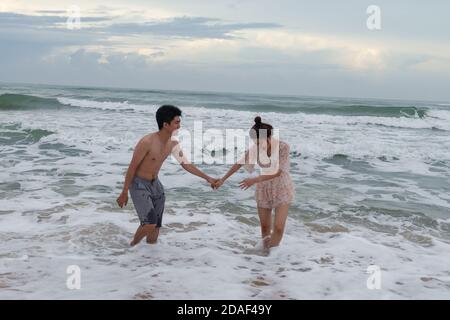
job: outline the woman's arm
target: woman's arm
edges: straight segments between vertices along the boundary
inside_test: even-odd
[[[216,189],[218,188],[231,176],[242,167],[242,164],[236,163],[230,169],[223,177],[214,184],[214,186]]]
[[[253,178],[249,178],[244,180],[240,182],[240,187],[245,190],[252,186],[253,184],[258,183],[276,178],[276,177],[280,176],[281,172],[281,170],[277,170],[279,171],[275,174],[271,175],[261,175],[257,177]]]
[[[242,167],[242,164],[239,164],[237,163],[233,165],[227,173],[221,180],[225,181],[224,182],[237,171]]]
[[[252,149],[251,149],[249,150],[247,150],[242,158],[238,160],[222,178],[215,183],[215,187],[216,189],[220,187],[225,181],[237,171],[245,164],[249,164],[250,151],[251,153]]]

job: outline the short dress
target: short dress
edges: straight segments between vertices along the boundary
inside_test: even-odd
[[[260,151],[261,155],[265,155],[266,159],[270,162],[270,167],[266,166],[264,167],[260,166],[261,175],[269,175],[277,173],[278,169],[281,170],[281,174],[277,177],[256,184],[255,199],[256,197],[257,207],[270,209],[278,207],[282,205],[289,204],[294,200],[295,194],[295,188],[289,173],[290,165],[289,153],[290,149],[289,145],[282,141],[273,139],[271,140],[272,148],[271,156],[267,158],[267,151],[262,147]],[[246,170],[252,172],[254,169],[255,164],[259,164],[258,157],[258,147],[254,144],[241,160]]]

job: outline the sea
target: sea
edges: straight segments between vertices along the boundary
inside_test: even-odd
[[[445,101],[421,101],[226,93],[15,84],[0,83],[0,299],[253,299],[257,300],[342,299],[450,299],[450,103]],[[230,129],[248,132],[256,115],[279,131],[279,138],[290,145],[290,173],[296,189],[295,199],[290,207],[283,239],[280,245],[268,252],[260,249],[261,234],[253,188],[240,190],[239,182],[256,174],[241,169],[218,190],[214,190],[203,180],[187,172],[175,161],[168,159],[158,175],[164,186],[167,200],[158,245],[143,243],[130,249],[129,243],[140,222],[130,199],[127,206],[119,208],[116,201],[123,187],[124,177],[137,142],[145,135],[158,130],[154,112],[163,104],[174,104],[182,110],[182,129],[192,133],[192,152],[197,155],[193,164],[212,177],[222,177],[233,164],[222,160],[237,150],[206,134],[195,135],[195,126],[201,123],[202,131],[225,132]]]

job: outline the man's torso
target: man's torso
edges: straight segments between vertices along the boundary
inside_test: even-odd
[[[144,138],[144,143],[148,150],[147,154],[145,156],[138,167],[136,171],[136,176],[149,180],[154,179],[158,176],[159,171],[163,163],[171,152],[174,142],[170,139],[165,143],[161,141],[156,133],[152,133]]]

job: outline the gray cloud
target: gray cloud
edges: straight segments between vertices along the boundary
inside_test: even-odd
[[[123,34],[151,34],[163,36],[174,37],[201,38],[205,38],[228,39],[233,38],[231,32],[247,29],[265,29],[280,28],[282,25],[271,23],[225,23],[218,19],[202,17],[188,17],[187,16],[174,18],[168,21],[161,21],[142,23],[125,23],[113,24],[105,29],[109,32]]]
[[[48,15],[30,15],[20,14],[9,12],[0,12],[0,27],[36,27],[45,28],[52,27],[58,24],[66,23],[68,18],[64,16]],[[101,17],[86,17],[81,19],[82,21],[91,22],[98,22],[102,21],[111,20],[109,18]]]
[[[8,12],[0,12],[0,26],[17,26],[15,27],[25,26],[29,27],[32,26],[36,26],[47,27],[59,23],[65,22],[68,19],[63,17],[57,16],[46,16],[44,15],[36,16],[20,14]]]
[[[110,35],[122,35],[145,34],[169,37],[200,38],[228,39],[236,37],[231,35],[233,32],[246,29],[270,29],[283,27],[281,25],[272,23],[226,23],[222,20],[208,17],[190,17],[184,16],[175,18],[168,20],[147,22],[125,23],[113,23],[108,25],[88,26],[82,26],[81,30],[77,30],[77,32],[87,33],[92,32],[95,34]],[[28,15],[9,12],[0,12],[0,27],[5,28],[32,29],[36,29],[40,31],[50,30],[54,30],[56,26],[63,24],[67,22],[67,17],[63,16],[49,15]],[[113,21],[112,18],[104,17],[82,17],[80,22],[98,22]],[[46,11],[49,12],[59,12],[57,11]]]
[[[36,12],[36,13],[45,14],[64,14],[68,11],[60,10],[39,10],[37,11]]]

